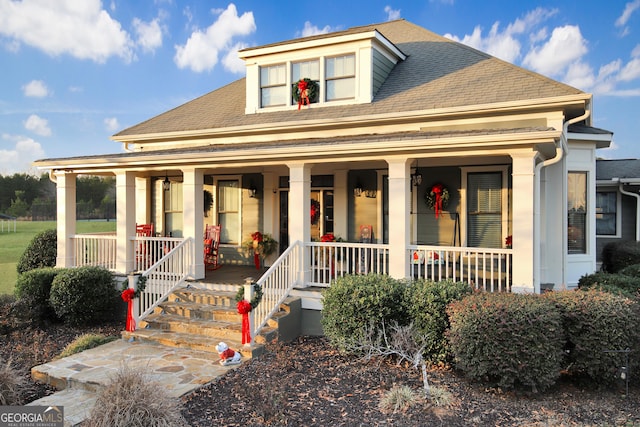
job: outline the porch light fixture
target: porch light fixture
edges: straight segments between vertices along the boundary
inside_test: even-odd
[[[162,183],[163,188],[166,192],[167,191],[170,189],[170,181],[169,181],[167,173],[165,173],[165,178]]]
[[[252,185],[247,189],[248,195],[251,198],[256,198],[257,190],[255,186],[253,185]]]
[[[411,176],[411,181],[413,186],[420,186],[422,182],[422,175],[419,170],[419,161],[415,171]]]

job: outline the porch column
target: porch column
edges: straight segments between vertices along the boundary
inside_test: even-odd
[[[334,235],[337,237],[348,238],[348,193],[347,189],[348,171],[343,169],[334,170]],[[381,227],[377,227],[376,230],[381,230]]]
[[[512,180],[513,184],[512,243],[513,252],[512,267],[512,292],[532,293],[539,289],[539,283],[536,287],[536,279],[539,275],[534,270],[534,210],[535,204],[540,202],[534,200],[535,170],[535,152],[531,151],[511,153],[513,164]]]
[[[60,268],[67,268],[75,266],[75,259],[74,246],[72,236],[76,234],[76,174],[63,171],[54,171],[56,185],[57,199],[57,249],[56,266]]]
[[[389,167],[389,187],[388,191],[389,195],[389,244],[389,276],[399,279],[407,278],[410,274],[407,248],[410,242],[410,221],[411,203],[410,180],[410,170],[411,160],[407,158],[400,158],[387,160]]]
[[[310,198],[311,176],[311,165],[303,163],[294,163],[288,165],[289,169],[290,183],[288,222],[289,232],[290,245],[299,240],[303,245],[310,240]],[[306,286],[310,280],[310,262],[309,251],[304,246],[299,261],[300,264],[299,281],[301,285]]]
[[[205,277],[205,268],[203,255],[204,251],[204,198],[203,196],[204,186],[203,170],[194,168],[182,169],[183,175],[183,238],[191,237],[194,241],[193,271],[192,272],[194,278],[200,279]]]
[[[130,171],[117,171],[116,176],[116,236],[117,240],[116,247],[116,271],[123,273],[128,273],[133,270],[134,262],[134,258],[133,243],[131,238],[135,236],[136,214],[135,173]]]
[[[136,177],[135,182],[137,207],[136,212],[136,223],[145,224],[152,223],[151,216],[151,191],[152,187],[151,178],[147,177]]]

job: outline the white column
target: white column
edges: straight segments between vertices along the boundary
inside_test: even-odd
[[[512,269],[512,292],[527,292],[532,293],[539,289],[539,273],[534,271],[534,210],[535,204],[540,202],[534,200],[535,168],[535,152],[531,151],[511,153],[513,162],[512,183],[513,204],[512,243],[513,252]]]
[[[204,250],[203,238],[204,234],[204,185],[203,170],[192,168],[182,169],[183,175],[183,238],[191,237],[194,241],[194,252],[193,269],[192,273],[195,279],[205,278],[205,269],[203,256]]]
[[[289,242],[292,244],[297,241],[305,243],[310,241],[310,197],[311,175],[311,166],[303,163],[296,163],[294,164],[289,164],[290,187],[288,209]],[[301,276],[299,279],[302,285],[306,285],[309,281],[310,267],[310,259],[308,250],[302,250],[302,255],[299,261],[301,268]]]
[[[409,258],[407,252],[407,247],[410,242],[410,221],[411,203],[410,180],[410,167],[411,163],[410,159],[404,158],[387,160],[389,167],[389,250],[389,272],[390,276],[400,280],[409,277],[410,272],[409,267]]]
[[[136,201],[137,206],[136,211],[136,223],[147,224],[154,222],[151,219],[151,193],[152,187],[151,178],[147,177],[135,177]]]
[[[54,172],[56,181],[57,203],[57,251],[56,266],[62,268],[75,267],[75,256],[72,236],[76,234],[76,174],[60,171]]]
[[[276,231],[278,227],[278,219],[276,214],[277,210],[276,209],[277,204],[276,193],[273,191],[277,186],[275,173],[271,172],[262,172],[263,182],[263,188],[259,193],[262,198],[263,208],[263,215],[264,217],[262,226],[264,232],[272,235],[277,240]]]
[[[117,227],[116,234],[117,240],[116,247],[116,271],[124,273],[128,273],[133,270],[134,262],[134,258],[133,243],[131,238],[135,236],[136,205],[135,190],[135,176],[134,172],[126,171],[118,171],[116,174],[116,221]]]
[[[347,179],[347,170],[341,170],[334,170],[334,235],[345,239],[348,238],[348,200]],[[379,226],[376,230],[382,230]]]

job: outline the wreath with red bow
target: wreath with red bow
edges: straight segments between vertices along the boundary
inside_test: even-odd
[[[314,225],[318,223],[320,214],[320,202],[314,199],[311,199],[310,215],[311,225]]]
[[[315,81],[308,78],[304,78],[299,80],[292,85],[292,95],[295,102],[300,106],[305,103],[309,106],[309,103],[313,103],[317,102],[318,98],[318,83]]]
[[[426,191],[425,196],[425,202],[427,206],[431,209],[435,211],[436,218],[438,218],[439,214],[447,207],[450,195],[448,189],[444,185],[440,183],[435,183],[431,188]]]

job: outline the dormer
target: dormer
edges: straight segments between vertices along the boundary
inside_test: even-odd
[[[316,36],[242,50],[238,54],[246,63],[246,114],[299,109],[297,82],[304,79],[311,80],[313,96],[309,107],[370,103],[378,90],[396,63],[405,59],[406,55],[374,28],[373,30],[357,32],[348,31],[321,36]]]

